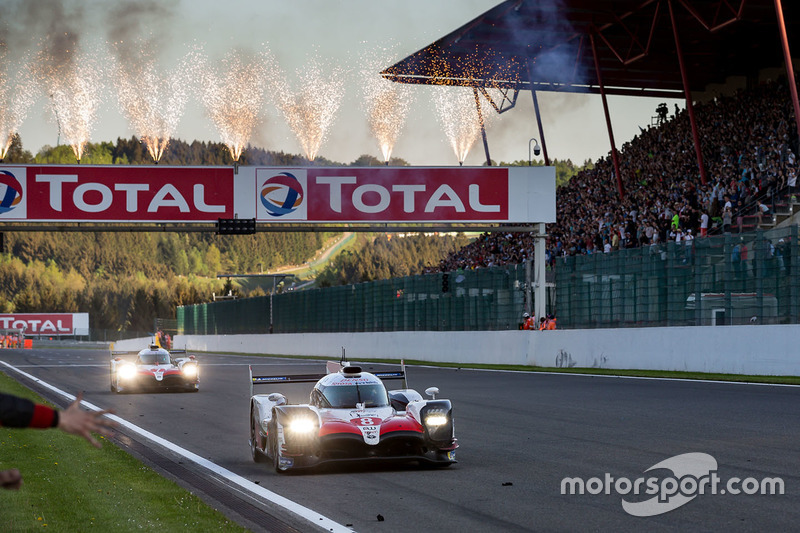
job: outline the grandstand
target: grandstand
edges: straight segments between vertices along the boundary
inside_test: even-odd
[[[738,233],[775,226],[794,211],[792,186],[796,180],[799,124],[793,111],[799,108],[796,89],[785,80],[794,78],[792,63],[781,68],[793,43],[796,48],[800,17],[797,3],[785,6],[770,0],[723,2],[716,0],[665,0],[600,2],[588,0],[555,2],[508,0],[385,70],[382,75],[397,82],[469,86],[479,90],[500,111],[510,110],[491,101],[487,88],[501,89],[513,105],[520,90],[530,90],[535,103],[537,91],[586,92],[603,96],[611,145],[609,155],[597,161],[593,169],[582,172],[557,192],[557,223],[548,227],[547,260],[552,268],[555,258],[635,247],[700,235],[704,214],[708,216],[707,233],[723,233],[725,202],[731,201],[731,231]],[[605,101],[605,94],[686,97],[686,109],[668,117],[664,105],[658,105],[660,119],[617,151]],[[432,270],[446,271],[517,263],[533,255],[533,244],[525,234],[486,234],[466,248],[453,253]],[[549,157],[538,111],[535,105],[546,161]],[[770,210],[759,218],[756,211],[758,199]],[[677,231],[673,231],[673,217],[677,214]]]

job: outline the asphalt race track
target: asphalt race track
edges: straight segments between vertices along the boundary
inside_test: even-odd
[[[201,382],[200,393],[145,393],[117,395],[109,391],[108,351],[95,349],[43,348],[0,351],[1,360],[71,394],[84,390],[84,399],[101,408],[110,408],[134,424],[355,531],[406,532],[410,531],[489,532],[578,530],[663,531],[671,530],[790,531],[800,523],[799,387],[772,386],[408,367],[409,386],[420,391],[435,384],[454,405],[459,464],[441,470],[408,465],[329,468],[312,474],[277,475],[268,464],[253,464],[248,450],[248,363],[260,374],[324,372],[324,363],[243,356],[200,354]],[[657,515],[636,517],[623,510],[622,501],[641,502],[654,496],[616,493],[614,480],[673,476],[669,470],[644,471],[674,456],[695,452],[714,457],[722,487],[731,478],[782,478],[784,495],[696,494],[681,506]],[[121,432],[118,441],[167,475],[182,482],[238,520],[253,530],[314,531],[313,525],[276,506],[244,496],[168,453],[157,453]],[[605,479],[608,473],[613,479],[600,494],[561,495],[562,478],[578,477],[589,483],[590,478]],[[307,400],[308,388],[299,384],[259,386],[258,391],[286,390],[291,401]],[[1,370],[16,378],[16,374],[2,366]],[[365,369],[386,367],[366,364]]]

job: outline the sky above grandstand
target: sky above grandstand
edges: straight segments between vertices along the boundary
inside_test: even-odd
[[[171,72],[191,46],[201,46],[213,66],[235,49],[255,53],[268,48],[290,80],[315,59],[327,73],[334,65],[345,70],[344,96],[319,154],[331,160],[348,163],[365,153],[381,158],[381,152],[366,119],[361,71],[365,56],[381,56],[381,69],[422,48],[500,3],[496,0],[405,0],[398,2],[367,0],[227,0],[223,2],[207,0],[131,0],[111,2],[96,0],[3,0],[0,12],[0,37],[6,41],[11,66],[25,53],[33,53],[54,36],[67,32],[76,37],[81,47],[108,54],[105,43],[121,38],[147,40],[156,46],[160,68]],[[549,157],[581,162],[607,155],[610,146],[599,95],[540,93],[539,98]],[[454,165],[458,162],[444,132],[434,104],[434,88],[414,85],[407,119],[392,154],[414,165]],[[514,109],[495,118],[487,131],[491,156],[496,161],[528,160],[529,138],[540,137],[529,92],[522,92]],[[618,148],[650,123],[659,102],[667,101],[672,112],[674,100],[611,96],[608,100]],[[35,153],[44,145],[55,145],[59,138],[52,104],[42,95],[31,108],[19,131],[25,148]],[[269,150],[302,153],[301,145],[271,102],[264,122],[258,126],[251,143]],[[114,141],[136,134],[128,119],[119,112],[113,90],[108,86],[106,102],[101,106],[90,137],[91,142]],[[221,141],[220,135],[198,98],[190,98],[173,136],[184,140]],[[476,141],[463,164],[480,165],[485,159],[481,140]]]

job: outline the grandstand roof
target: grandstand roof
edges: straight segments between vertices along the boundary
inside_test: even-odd
[[[530,89],[541,91],[598,92],[590,35],[594,33],[604,85],[608,94],[683,97],[683,89],[667,0],[508,0],[383,71],[384,78],[406,83]],[[724,83],[728,76],[755,76],[762,68],[783,66],[783,58],[774,0],[672,0],[691,91],[704,91],[710,83]],[[791,50],[800,52],[800,2],[783,0],[782,4]]]

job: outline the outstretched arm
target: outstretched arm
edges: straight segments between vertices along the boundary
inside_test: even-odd
[[[81,436],[94,446],[100,448],[101,444],[91,433],[98,433],[106,437],[110,436],[111,430],[119,424],[103,416],[108,413],[113,413],[113,411],[85,411],[80,408],[83,393],[81,392],[76,396],[76,400],[65,410],[59,413],[58,428],[68,433]]]

